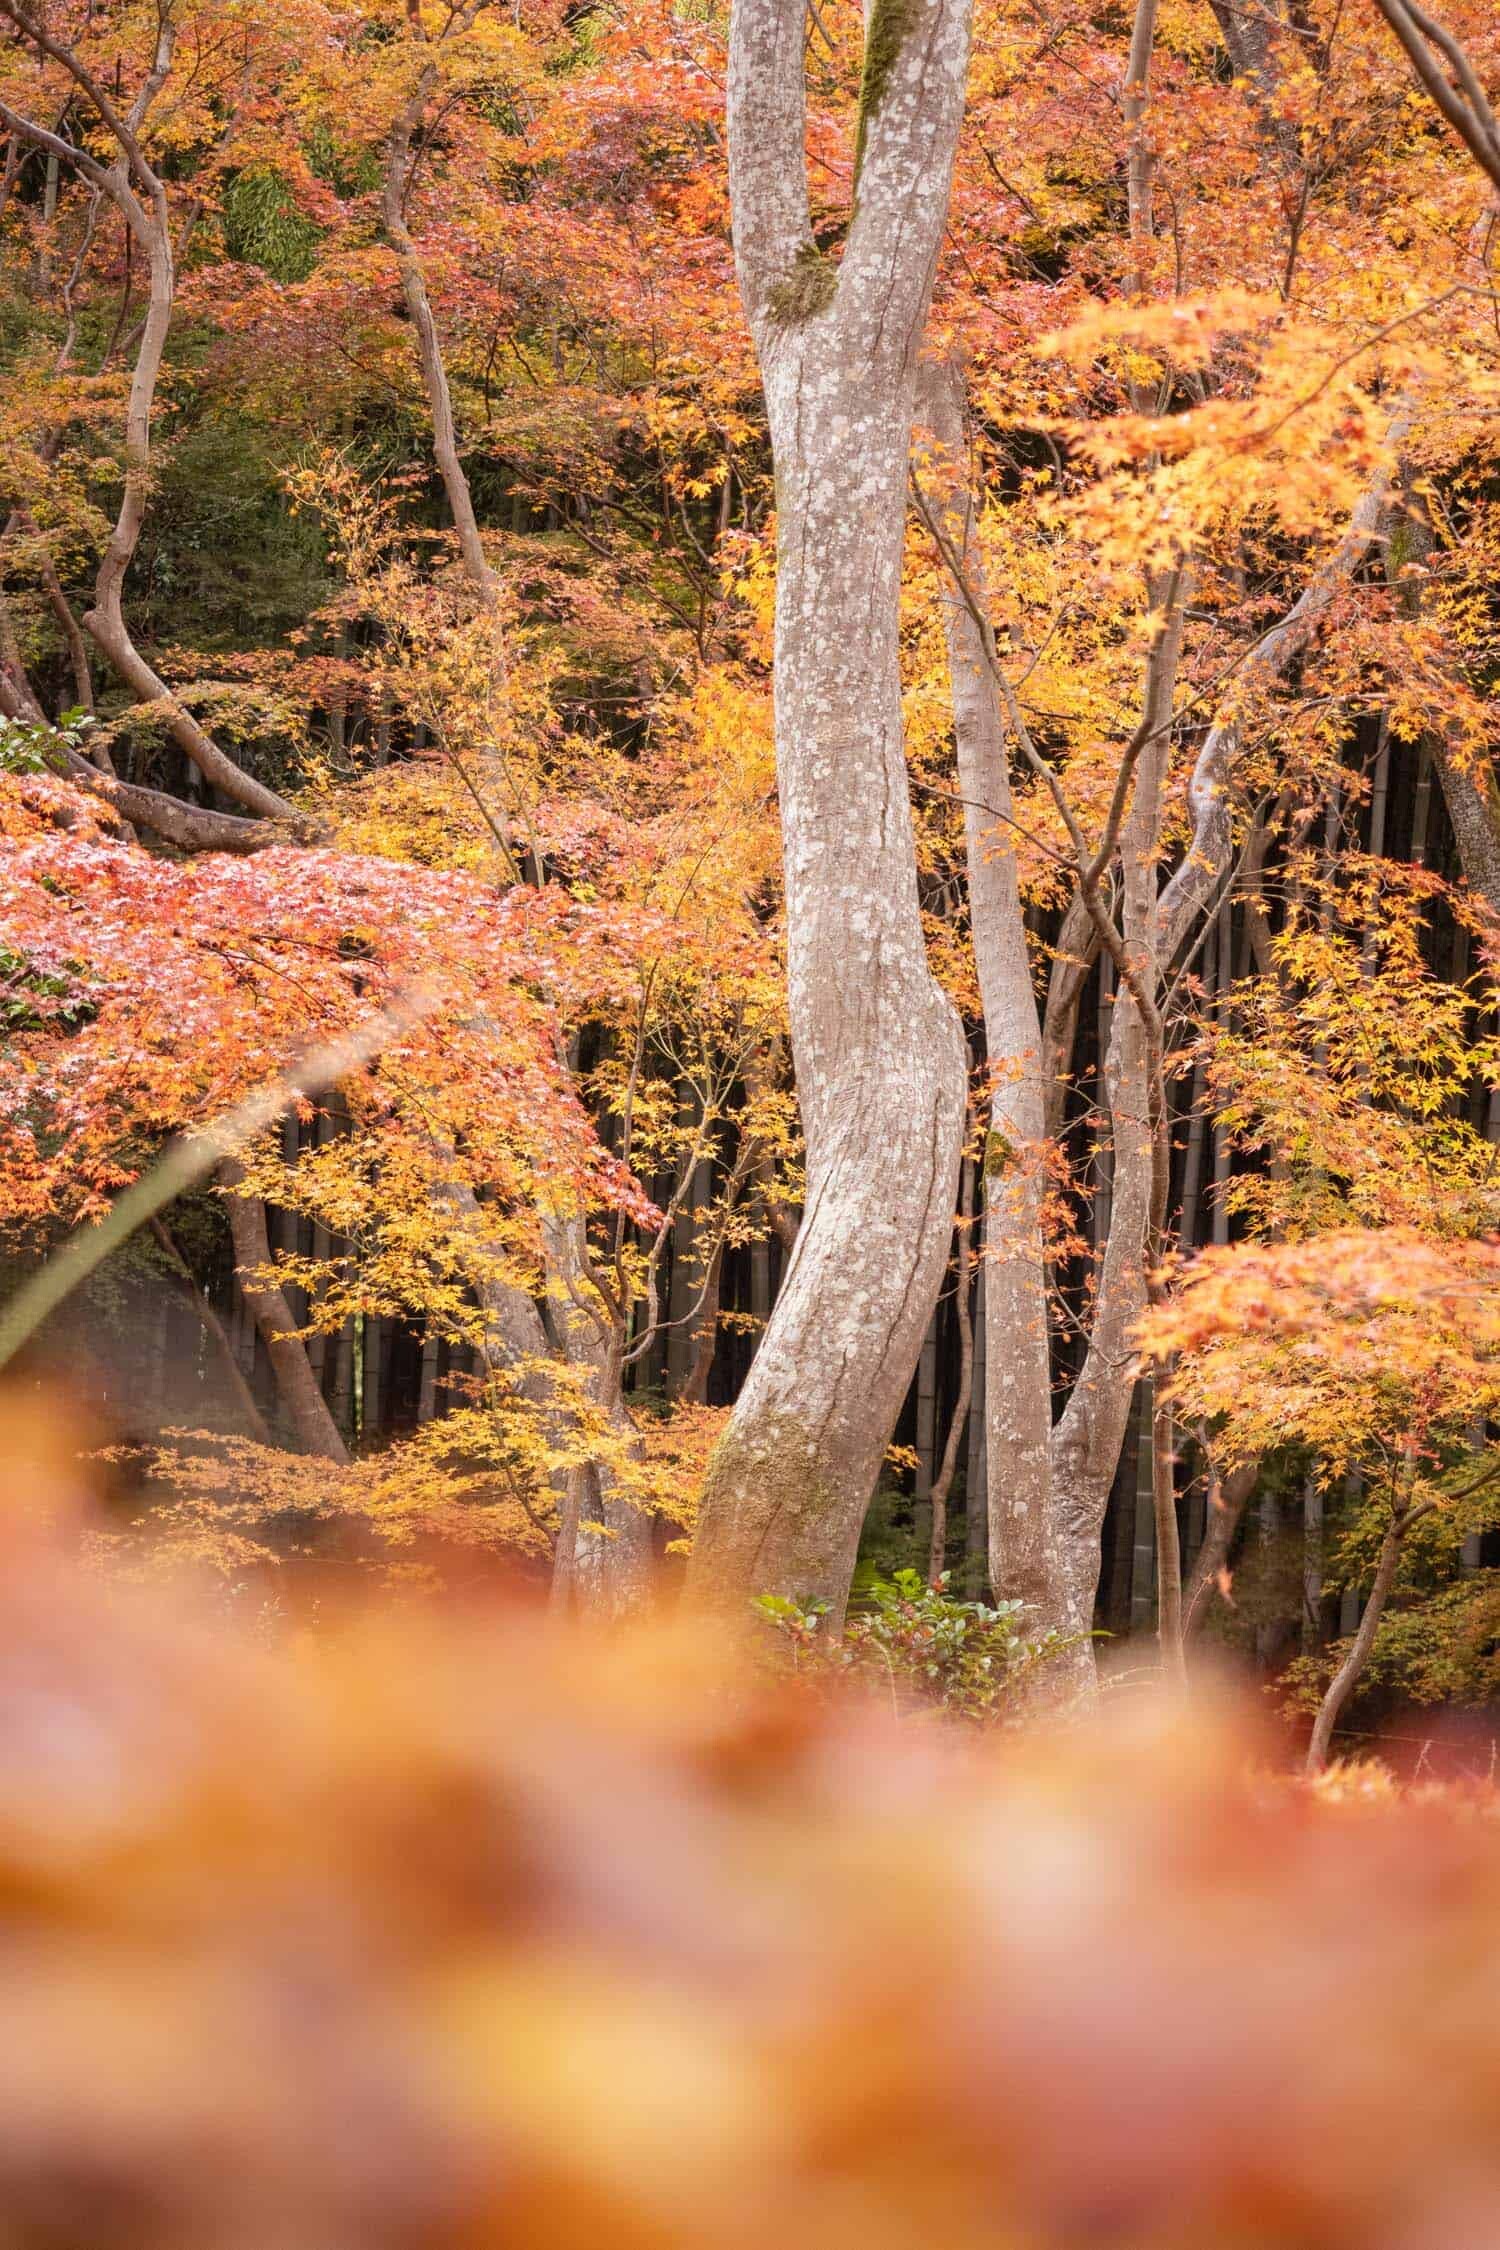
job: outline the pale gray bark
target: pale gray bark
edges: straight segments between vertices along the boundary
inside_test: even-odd
[[[986,1379],[992,1572],[999,1592],[1026,1601],[1033,1629],[1063,1636],[1068,1653],[1048,1670],[1049,1692],[1087,1696],[1095,1685],[1091,1635],[1103,1516],[1128,1423],[1135,1371],[1131,1332],[1145,1302],[1149,1250],[1164,1213],[1166,1156],[1157,989],[1157,862],[1186,591],[1182,572],[1150,590],[1165,625],[1148,659],[1141,725],[1125,753],[1106,839],[1092,857],[1080,840],[1078,902],[1121,979],[1117,991],[1106,977],[1105,1083],[1112,1124],[1107,1195],[1095,1198],[1103,1251],[1094,1325],[1085,1361],[1061,1423],[1053,1430],[1045,1268],[1041,1234],[1040,1141],[1058,1112],[1044,1075],[1062,1062],[1038,1020],[1012,854],[994,846],[1010,815],[1006,725],[1036,761],[996,655],[962,458],[962,395],[955,369],[932,374],[928,412],[938,442],[926,467],[941,493],[938,515],[921,500],[949,567],[949,645],[961,783],[968,818],[971,916],[1000,1119],[987,1144],[986,1182],[990,1224],[987,1281],[1004,1306],[1005,1325],[988,1336]],[[1119,838],[1122,932],[1113,931],[1098,889]],[[1146,1451],[1163,1484],[1160,1524],[1175,1554],[1175,1515],[1170,1516],[1170,1447],[1163,1443]],[[1163,1624],[1178,1647],[1176,1566],[1163,1586]],[[1083,979],[1074,975],[1056,1019],[1074,1023]]]
[[[1186,591],[1181,583],[1158,582],[1150,600],[1166,621],[1149,663],[1140,751],[1129,813],[1120,837],[1121,923],[1125,957],[1103,1067],[1111,1127],[1111,1216],[1086,1359],[1053,1438],[1053,1513],[1069,1587],[1069,1613],[1057,1622],[1074,1636],[1086,1632],[1093,1612],[1099,1561],[1099,1532],[1128,1422],[1132,1335],[1149,1296],[1148,1273],[1160,1250],[1166,1213],[1167,1157],[1159,1002],[1162,977],[1219,890],[1231,846],[1229,783],[1240,742],[1234,718],[1212,726],[1195,762],[1188,790],[1192,827],[1189,848],[1172,878],[1157,895],[1164,792]],[[1341,543],[1281,621],[1252,649],[1243,678],[1253,692],[1271,688],[1310,641],[1378,534],[1390,480],[1379,472],[1360,499]],[[1158,1395],[1153,1414],[1151,1446],[1161,1640],[1167,1670],[1181,1671],[1182,1608],[1169,1415]],[[1131,89],[1144,84],[1154,15],[1150,0],[1140,0],[1130,70]],[[1131,220],[1136,241],[1150,231],[1149,166],[1132,166]],[[1410,405],[1402,399],[1391,422],[1389,441],[1399,447],[1410,421]],[[1249,62],[1264,71],[1267,51],[1259,44]]]
[[[623,1398],[620,1326],[591,1280],[583,1216],[548,1208],[540,1212],[550,1327],[533,1295],[495,1269],[484,1208],[467,1184],[450,1180],[441,1192],[474,1237],[471,1283],[485,1319],[480,1355],[490,1372],[504,1377],[544,1426],[555,1424],[559,1442],[573,1438],[576,1416],[572,1397],[554,1373],[562,1362],[584,1376],[587,1390],[625,1451],[634,1451],[637,1436]],[[554,1588],[559,1605],[572,1601],[605,1613],[627,1611],[644,1598],[651,1572],[650,1519],[618,1493],[606,1467],[587,1463],[553,1480],[559,1520],[554,1560]]]
[[[952,361],[924,366],[919,408],[934,441],[918,455],[919,490],[935,515],[953,566],[944,574],[943,600],[960,793],[963,797],[971,923],[991,1079],[989,1124],[981,1167],[985,1274],[984,1370],[990,1573],[998,1594],[1025,1602],[1037,1618],[1054,1618],[1062,1602],[1050,1525],[1051,1371],[1045,1264],[1042,1245],[1043,1149],[1048,1123],[1041,1029],[1019,890],[1007,737],[985,627],[989,594],[974,518],[962,369]]]
[[[670,1395],[682,1397],[699,1356],[698,1317],[706,1307],[715,1248],[704,1220],[712,1208],[714,1190],[712,1157],[705,1151],[692,1162],[686,1194],[673,1198],[677,1204],[670,1229],[671,1259],[665,1342],[665,1369]],[[692,1089],[685,1085],[680,1094],[680,1115],[685,1134],[693,1131],[696,1100]],[[704,1136],[700,1129],[695,1146],[704,1146]]]
[[[1495,186],[1500,189],[1500,125],[1474,63],[1452,33],[1415,0],[1376,0],[1376,5],[1404,47],[1414,71],[1430,98]]]
[[[1500,800],[1491,770],[1455,755],[1452,746],[1439,737],[1433,744],[1443,795],[1458,848],[1460,864],[1468,883],[1500,915]]]
[[[1076,892],[1066,911],[1052,953],[1042,1025],[1042,1072],[1045,1126],[1049,1138],[1058,1138],[1063,1128],[1065,1104],[1082,1002],[1091,971],[1100,956],[1098,929],[1081,897]]]
[[[738,276],[762,371],[779,488],[775,724],[786,887],[790,1023],[807,1153],[807,1211],[772,1319],[707,1481],[689,1585],[696,1599],[734,1609],[759,1590],[825,1598],[841,1614],[865,1511],[939,1289],[951,1235],[966,1085],[960,1025],[929,973],[921,926],[902,731],[897,624],[908,461],[918,355],[945,218],[966,82],[970,0],[912,0],[875,10],[861,126],[857,203],[841,265],[824,262],[810,235],[804,137],[803,0],[735,0],[727,98]]]
[[[1084,1362],[1051,1440],[1053,1575],[1063,1589],[1063,1607],[1045,1621],[1070,1637],[1078,1650],[1073,1672],[1086,1689],[1093,1669],[1089,1643],[1097,1590],[1102,1524],[1128,1426],[1134,1387],[1133,1332],[1147,1301],[1147,1271],[1164,1209],[1165,1127],[1160,1111],[1160,1024],[1154,1013],[1162,962],[1157,874],[1171,738],[1171,713],[1181,649],[1185,586],[1152,588],[1152,606],[1163,613],[1164,625],[1148,659],[1133,794],[1120,834],[1121,931],[1125,961],[1113,1008],[1103,1072],[1111,1133],[1111,1221],[1100,1267],[1092,1327]]]
[[[1272,34],[1281,15],[1275,0],[1210,0],[1211,10],[1218,25],[1236,76],[1249,80],[1266,96],[1275,91],[1279,78],[1272,65]]]
[[[256,818],[213,811],[158,791],[119,780],[103,748],[96,748],[92,759],[60,743],[63,768],[78,787],[109,806],[115,831],[128,837],[133,829],[143,828],[185,852],[217,851],[247,856],[284,843],[286,827]],[[0,652],[0,712],[9,717],[45,723],[45,714],[28,689],[24,698],[9,684]],[[3,634],[0,630],[0,649],[3,653]]]
[[[539,1402],[547,1395],[546,1375],[535,1366],[553,1355],[538,1305],[530,1294],[497,1272],[493,1258],[488,1255],[490,1228],[481,1205],[472,1188],[462,1181],[448,1180],[440,1192],[473,1237],[474,1251],[471,1284],[486,1321],[480,1353],[489,1369],[513,1375],[523,1395]]]
[[[472,1285],[486,1321],[480,1356],[491,1373],[503,1376],[543,1423],[555,1420],[560,1441],[573,1437],[576,1414],[571,1395],[559,1393],[555,1372],[563,1362],[586,1376],[590,1393],[627,1449],[636,1442],[621,1391],[617,1327],[589,1280],[582,1218],[544,1210],[542,1220],[551,1333],[540,1306],[527,1290],[497,1272],[489,1255],[484,1210],[468,1186],[451,1182],[443,1192],[472,1228],[475,1245]],[[558,1607],[574,1602],[605,1613],[629,1610],[645,1593],[650,1568],[650,1525],[641,1512],[610,1492],[609,1474],[594,1463],[583,1463],[553,1479],[559,1520],[554,1556],[553,1594]]]
[[[1184,945],[1200,914],[1215,894],[1228,859],[1230,843],[1229,781],[1242,744],[1239,716],[1231,713],[1213,723],[1198,753],[1187,788],[1193,832],[1188,850],[1163,892],[1158,916],[1161,963],[1169,964]],[[1239,673],[1239,699],[1271,691],[1314,639],[1342,590],[1346,589],[1379,536],[1391,489],[1391,475],[1384,467],[1376,472],[1353,510],[1349,524],[1336,549],[1314,573],[1290,610],[1253,647]],[[1400,447],[1411,427],[1411,406],[1402,400],[1386,432],[1389,446]]]
[[[480,1270],[476,1285],[487,1322],[484,1352],[492,1365],[513,1367],[522,1394],[543,1410],[555,1393],[544,1363],[559,1356],[582,1375],[621,1448],[633,1451],[638,1439],[623,1396],[625,1312],[606,1305],[593,1277],[585,1216],[541,1204],[539,1214],[552,1338],[527,1293]],[[441,81],[436,60],[425,63],[394,125],[387,150],[382,203],[383,228],[397,259],[433,424],[434,448],[465,572],[489,628],[491,694],[498,705],[508,693],[503,588],[486,554],[461,454],[444,353],[421,262],[406,219],[414,140]],[[622,1613],[643,1601],[652,1572],[651,1520],[623,1496],[605,1463],[590,1463],[572,1470],[563,1482],[553,1576],[554,1601]],[[498,789],[508,814],[524,812],[496,751],[481,745],[484,780]],[[478,12],[478,0],[453,10],[433,48],[468,29]],[[508,877],[518,871],[503,830],[485,809]],[[479,1221],[479,1206],[467,1191],[454,1187],[448,1193]]]
[[[388,146],[382,198],[382,225],[399,264],[403,294],[415,335],[433,424],[434,450],[467,575],[490,620],[497,673],[502,682],[505,670],[501,588],[487,558],[461,457],[443,349],[420,260],[406,222],[406,200],[413,172],[413,142],[440,81],[435,61],[423,66],[414,90],[395,121]],[[478,12],[478,0],[471,0],[469,5],[455,9],[435,44],[440,45],[469,28]]]
[[[1130,1619],[1132,1634],[1150,1630],[1156,1595],[1156,1554],[1152,1450],[1151,1443],[1152,1416],[1149,1385],[1139,1385],[1133,1502],[1131,1513],[1133,1534],[1130,1549]]]
[[[967,1425],[973,1384],[973,1319],[971,1307],[973,1202],[976,1168],[968,1154],[962,1164],[955,1267],[955,1310],[959,1344],[959,1383],[944,1448],[931,1489],[932,1520],[929,1553],[929,1583],[939,1586],[946,1567],[948,1502]]]
[[[938,1333],[937,1317],[934,1312],[923,1340],[919,1357],[916,1386],[916,1408],[914,1496],[918,1503],[930,1502],[936,1465],[937,1439]]]
[[[710,1251],[702,1300],[691,1328],[693,1352],[682,1391],[684,1401],[706,1405],[717,1346],[725,1244],[721,1233]]]
[[[1070,1654],[1049,1670],[1055,1692],[1089,1694],[1095,1681],[1091,1636],[1103,1516],[1127,1424],[1133,1387],[1131,1332],[1145,1301],[1148,1252],[1165,1216],[1166,1140],[1158,987],[1157,864],[1187,577],[1180,569],[1147,590],[1164,623],[1148,660],[1141,725],[1124,751],[1108,822],[1097,851],[1086,842],[1056,777],[1037,752],[998,660],[983,591],[975,586],[966,499],[956,527],[951,486],[945,524],[929,519],[954,579],[953,610],[966,610],[972,631],[951,665],[961,760],[966,737],[985,746],[986,785],[962,792],[1009,818],[1002,719],[1056,800],[1078,859],[1078,908],[1120,979],[1106,1035],[1105,1087],[1111,1120],[1109,1215],[1092,1335],[1082,1370],[1059,1426],[1051,1426],[1049,1348],[1039,1222],[1024,1206],[1008,1211],[997,1245],[1008,1258],[1016,1229],[1015,1285],[1040,1317],[1022,1318],[986,1370],[987,1384],[997,1369],[1023,1426],[1006,1452],[996,1449],[995,1404],[987,1411],[992,1527],[999,1516],[998,1590],[1013,1594],[1022,1576],[1033,1628],[1063,1635]],[[1014,1081],[1034,1146],[1059,1112],[1059,1096],[1048,1101],[1043,1070],[1061,1076],[1056,1037],[1075,1022],[1088,948],[1078,942],[1059,963],[1053,1042],[1046,1043],[1037,1015],[1014,879],[992,853],[975,855],[971,838],[971,908],[982,985],[988,957],[994,994],[983,994],[997,1082]],[[1123,105],[1130,137],[1129,208],[1138,290],[1147,291],[1151,224],[1151,152],[1145,129],[1146,88],[1156,16],[1155,0],[1139,0]],[[962,396],[937,384],[934,412],[949,423],[945,456],[956,465]],[[1102,890],[1119,848],[1122,925],[1116,930]],[[989,1153],[1008,1166],[1018,1152],[992,1134]],[[1007,1494],[1018,1461],[1025,1473],[1024,1498]],[[1176,1620],[1176,1570],[1163,1625]],[[1164,1442],[1160,1462],[1169,1474],[1171,1449]]]
[[[978,1264],[974,1297],[974,1344],[972,1352],[972,1379],[965,1458],[965,1587],[971,1595],[982,1598],[989,1588],[988,1545],[988,1491],[985,1384],[986,1342],[986,1275],[982,1256]]]
[[[1094,1671],[1088,1643],[1097,1586],[1100,1530],[1128,1426],[1135,1373],[1132,1333],[1148,1298],[1147,1273],[1161,1246],[1167,1180],[1159,995],[1165,973],[1217,896],[1230,858],[1230,782],[1241,739],[1237,717],[1211,726],[1189,777],[1190,845],[1172,878],[1158,890],[1174,692],[1189,585],[1182,572],[1149,590],[1165,624],[1148,662],[1141,725],[1121,770],[1129,798],[1119,836],[1119,954],[1104,960],[1104,1090],[1110,1118],[1107,1186],[1095,1200],[1102,1255],[1089,1349],[1059,1424],[1051,1425],[1046,1309],[1039,1229],[1014,1199],[990,1243],[987,1287],[1006,1309],[987,1331],[985,1373],[992,1563],[998,1590],[1027,1600],[1035,1624],[1068,1637],[1074,1653],[1052,1672],[1052,1686],[1090,1692]],[[1064,923],[1040,1031],[1011,856],[999,842],[1011,813],[1006,757],[1008,733],[1024,727],[999,673],[965,475],[961,378],[951,367],[924,376],[924,414],[938,442],[922,463],[921,502],[949,564],[948,625],[961,791],[969,824],[971,915],[992,1060],[1012,1108],[989,1143],[992,1157],[1057,1129],[1084,981],[1101,945],[1101,905],[1078,891]],[[1378,533],[1389,481],[1379,474],[1359,502],[1343,539],[1288,612],[1250,651],[1243,685],[1263,695],[1307,646]],[[1142,1458],[1151,1471],[1160,1571],[1164,1652],[1175,1669],[1181,1636],[1170,1422],[1163,1413]],[[1398,443],[1408,420],[1404,401],[1390,427]]]

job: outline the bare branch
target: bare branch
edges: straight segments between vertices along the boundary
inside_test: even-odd
[[[1417,76],[1433,102],[1491,180],[1500,188],[1500,123],[1468,55],[1454,36],[1414,0],[1376,0],[1377,7],[1403,46]]]

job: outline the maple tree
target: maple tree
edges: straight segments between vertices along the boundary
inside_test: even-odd
[[[464,1447],[502,1467],[516,1551],[551,1559],[560,1598],[628,1607],[706,1504],[694,1592],[734,1612],[762,1593],[842,1609],[881,1460],[918,1485],[912,1552],[934,1579],[958,1562],[1065,1649],[1056,1691],[1092,1693],[1096,1619],[1155,1620],[1169,1670],[1234,1566],[1259,1463],[1273,1480],[1291,1426],[1244,1400],[1237,1451],[1184,1342],[1138,1358],[1142,1315],[1176,1335],[1174,1247],[1265,1257],[1367,1226],[1458,1249],[1493,1230],[1495,344],[1489,163],[1496,34],[1485,8],[1148,0],[1124,13],[1014,0],[923,10],[441,5],[17,5],[0,65],[6,284],[0,644],[7,1243],[20,1267],[302,1051],[398,1004],[412,1016],[379,1052],[230,1159],[177,1292],[201,1320],[256,1325],[253,1413],[321,1462],[331,1509],[379,1455],[381,1337],[412,1336]],[[1335,1506],[1342,1408],[1334,1392],[1299,1434]],[[1204,1537],[1202,1483],[1241,1497]],[[922,224],[894,245],[889,215],[915,194]]]
[[[156,319],[139,338],[125,434],[142,468],[108,567],[123,576],[140,529],[155,388],[178,289],[188,312],[224,323],[228,402],[246,397],[233,336],[261,314],[272,275],[307,348],[324,320],[345,317],[370,270],[369,200],[385,159],[380,233],[396,252],[467,587],[456,582],[401,498],[399,470],[384,493],[336,449],[285,466],[285,507],[318,516],[342,582],[278,651],[228,658],[238,683],[209,691],[219,731],[289,726],[306,774],[300,807],[239,790],[263,826],[117,779],[107,726],[48,737],[31,690],[15,693],[16,765],[59,765],[170,846],[256,854],[247,876],[212,858],[178,895],[160,860],[82,835],[75,882],[118,886],[119,919],[103,927],[108,997],[69,989],[29,1035],[69,1025],[59,1064],[82,1095],[43,1163],[29,1118],[54,1119],[51,1085],[31,1072],[17,1121],[16,1223],[87,1214],[159,1134],[213,1112],[287,1046],[376,1001],[400,979],[427,987],[417,1048],[386,1052],[366,1090],[344,1097],[348,1128],[287,1183],[272,1149],[234,1166],[235,1213],[254,1212],[258,1186],[336,1226],[351,1251],[315,1277],[286,1260],[251,1293],[305,1442],[340,1460],[344,1445],[309,1390],[283,1284],[306,1278],[314,1328],[397,1308],[481,1343],[493,1374],[556,1426],[560,1398],[595,1431],[591,1449],[555,1437],[546,1461],[565,1529],[607,1577],[640,1574],[643,1511],[600,1490],[638,1450],[619,1391],[624,1370],[659,1338],[658,1273],[671,1226],[726,1129],[740,1152],[699,1212],[705,1300],[717,1246],[754,1226],[745,1189],[753,1173],[762,1204],[790,1145],[771,1067],[753,1117],[740,1084],[742,1060],[780,1030],[756,891],[767,870],[753,748],[724,771],[714,747],[735,707],[732,673],[677,699],[653,758],[625,757],[570,730],[553,694],[571,636],[600,617],[600,590],[555,566],[518,670],[498,581],[478,542],[440,339],[442,243],[416,254],[404,220],[412,139],[446,98],[474,105],[477,142],[451,150],[444,192],[478,192],[518,131],[483,111],[496,77],[535,89],[553,19],[522,39],[491,10],[468,8],[439,29],[376,9],[360,25],[313,14],[296,41],[271,17],[218,26],[212,12],[169,11],[129,116],[103,91],[101,55],[22,15],[40,63],[76,85],[122,148],[127,178],[106,185],[80,142],[83,184],[114,200],[144,242],[131,196],[143,190],[168,241],[152,268]],[[337,698],[341,730],[376,710],[428,753],[361,778],[305,763],[310,742],[292,713],[305,695]],[[37,864],[11,902],[22,981],[50,978],[55,955],[76,985],[98,964],[66,949],[67,876]],[[340,116],[341,150],[321,139],[291,181],[268,160],[307,103],[329,100],[327,70],[351,46],[378,58],[366,113]],[[169,691],[158,676],[144,707],[210,783],[223,784],[190,685]],[[158,130],[192,184],[174,199],[137,140],[157,99],[172,101],[183,38],[198,75]],[[691,475],[691,431],[673,436],[665,487],[682,504],[715,488]],[[192,231],[216,212],[221,256],[173,264],[171,228]],[[502,939],[503,922],[539,935],[538,911],[560,943],[524,962]],[[677,1170],[659,1213],[627,1178],[648,1166]],[[100,32],[119,69],[136,25],[127,12]],[[150,1019],[168,1003],[187,1041],[174,1060]],[[617,1125],[619,1155],[602,1149],[578,1095]],[[455,873],[432,881],[426,913],[407,878],[432,859]],[[267,1236],[248,1221],[235,1229],[243,1269]],[[599,1052],[573,1079],[559,1052],[592,1041]],[[171,962],[144,953],[174,929],[184,942]],[[549,1338],[528,1285],[560,1309]],[[588,795],[566,792],[582,757],[591,758]],[[289,847],[298,826],[339,851]],[[18,831],[46,787],[19,792]],[[664,1057],[694,1104],[660,1085]],[[214,107],[236,70],[226,132]]]
[[[0,2233],[31,2246],[889,2243],[1387,2250],[1490,2239],[1496,2203],[1494,1696],[1500,1683],[1500,17],[1469,0],[0,0],[0,1865],[15,2082],[0,2109]]]

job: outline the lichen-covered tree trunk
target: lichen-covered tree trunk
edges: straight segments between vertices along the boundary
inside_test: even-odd
[[[804,148],[803,0],[735,0],[729,78],[731,176],[739,282],[760,360],[777,471],[779,541],[775,663],[777,760],[784,845],[790,1016],[807,1155],[807,1209],[774,1314],[707,1480],[689,1584],[697,1601],[736,1607],[760,1589],[823,1599],[842,1612],[865,1510],[940,1287],[951,1237],[965,1090],[965,1054],[956,1015],[931,978],[922,935],[899,698],[898,601],[917,360],[946,213],[967,68],[970,0],[880,0],[869,15],[855,210],[843,261],[826,260],[810,235]]]

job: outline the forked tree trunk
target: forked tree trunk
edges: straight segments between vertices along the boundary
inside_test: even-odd
[[[931,978],[921,928],[900,706],[898,603],[917,360],[946,213],[966,79],[970,0],[876,0],[868,30],[854,215],[842,263],[826,261],[811,238],[804,145],[804,0],[734,0],[728,102],[735,243],[741,290],[761,365],[777,474],[776,739],[785,864],[790,1019],[807,1154],[807,1209],[775,1311],[707,1480],[688,1584],[694,1599],[735,1610],[759,1590],[824,1599],[842,1613],[866,1508],[941,1284],[951,1235],[965,1094],[965,1051],[956,1015]]]
[[[1162,828],[1172,706],[1183,628],[1182,584],[1175,589],[1154,589],[1153,605],[1165,619],[1146,666],[1140,750],[1129,811],[1120,832],[1121,935],[1135,983],[1127,988],[1123,971],[1112,1005],[1103,1072],[1110,1124],[1110,1210],[1087,1353],[1052,1440],[1052,1567],[1064,1604],[1047,1623],[1070,1639],[1072,1679],[1086,1693],[1093,1681],[1092,1631],[1105,1516],[1136,1393],[1132,1332],[1146,1304],[1148,1264],[1163,1216],[1161,1119],[1157,1111],[1160,1032],[1138,1005],[1137,992],[1155,1010],[1161,964],[1156,869]]]
[[[317,1381],[284,1291],[266,1276],[272,1256],[263,1201],[242,1193],[243,1169],[235,1159],[223,1162],[218,1176],[226,1192],[226,1205],[242,1294],[265,1343],[280,1394],[300,1445],[306,1451],[343,1466],[349,1459],[347,1448]]]
[[[1051,1623],[1074,1637],[1090,1630],[1100,1561],[1100,1532],[1128,1421],[1133,1378],[1132,1332],[1146,1302],[1146,1267],[1163,1219],[1156,1173],[1161,1141],[1152,1119],[1150,1038],[1139,1008],[1123,988],[1114,999],[1104,1072],[1111,1124],[1112,1171],[1110,1219],[1086,1359],[1052,1439],[1052,1530],[1068,1595],[1065,1609]],[[1229,780],[1241,748],[1239,718],[1232,710],[1213,724],[1198,753],[1188,785],[1191,841],[1171,878],[1157,894],[1156,868],[1161,846],[1167,739],[1182,627],[1182,587],[1169,603],[1153,600],[1169,617],[1148,665],[1144,715],[1147,729],[1129,814],[1120,841],[1124,941],[1142,991],[1155,1006],[1162,978],[1213,901],[1230,851]],[[1240,682],[1241,695],[1267,692],[1306,649],[1377,536],[1389,486],[1388,473],[1380,468],[1361,497],[1340,544],[1312,576],[1294,605],[1250,651]],[[1409,407],[1401,400],[1388,427],[1388,441],[1399,446],[1409,422]],[[1170,1501],[1164,1488],[1158,1495],[1160,1521]],[[1081,1673],[1092,1663],[1080,1654]]]
[[[1066,1653],[1047,1667],[1043,1692],[1059,1701],[1091,1695],[1095,1678],[1091,1635],[1103,1518],[1135,1392],[1129,1330],[1145,1301],[1146,1248],[1159,1189],[1150,1028],[1122,985],[1110,1012],[1106,1072],[1112,1128],[1110,1206],[1095,1323],[1084,1367],[1060,1423],[1053,1429],[1045,1267],[1041,1229],[1041,1144],[1059,1109],[1047,1075],[1062,1059],[1039,1022],[1008,825],[1011,814],[1006,713],[966,470],[961,375],[952,365],[929,372],[923,403],[937,446],[924,465],[931,482],[926,508],[953,580],[945,598],[959,775],[967,826],[971,919],[994,1086],[985,1164],[987,1332],[985,1383],[991,1568],[997,1593],[1026,1602],[1028,1630],[1062,1636]],[[1148,663],[1133,793],[1120,835],[1124,882],[1124,941],[1149,997],[1155,994],[1155,869],[1182,615],[1180,584],[1162,590],[1168,620]],[[1089,950],[1076,915],[1063,955],[1067,989],[1052,996],[1071,1036]]]

